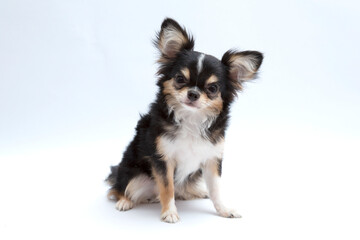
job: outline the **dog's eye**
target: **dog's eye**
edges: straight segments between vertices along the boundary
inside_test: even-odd
[[[178,84],[184,84],[185,82],[185,78],[182,76],[180,75],[175,77],[177,78],[175,79]]]
[[[210,94],[214,94],[217,93],[218,89],[219,89],[218,85],[214,84],[214,85],[209,86],[207,89]]]

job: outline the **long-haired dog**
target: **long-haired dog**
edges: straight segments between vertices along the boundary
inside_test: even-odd
[[[223,206],[219,192],[219,183],[222,170],[222,165],[225,131],[228,124],[230,106],[237,94],[242,88],[244,82],[255,78],[264,56],[258,51],[241,51],[229,50],[223,56],[221,61],[214,57],[194,50],[194,39],[175,21],[168,18],[163,21],[161,28],[154,43],[160,53],[158,61],[160,66],[158,72],[159,78],[157,84],[159,88],[155,102],[151,104],[149,112],[141,117],[137,125],[135,137],[128,146],[119,165],[111,167],[111,172],[107,179],[111,186],[108,197],[117,201],[116,208],[121,211],[129,210],[139,203],[160,201],[162,207],[161,219],[166,222],[173,223],[179,221],[175,199],[193,199],[210,197],[218,214],[224,217],[241,217],[238,213]]]

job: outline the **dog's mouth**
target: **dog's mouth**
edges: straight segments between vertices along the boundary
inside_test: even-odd
[[[200,108],[196,102],[188,101],[182,101],[181,103],[185,106],[193,110],[198,109]]]

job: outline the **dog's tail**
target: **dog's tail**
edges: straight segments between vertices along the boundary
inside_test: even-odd
[[[107,177],[105,181],[111,186],[115,186],[114,185],[116,182],[117,175],[118,171],[118,167],[119,167],[117,164],[116,166],[112,166],[110,167],[111,171],[111,172],[108,177]]]

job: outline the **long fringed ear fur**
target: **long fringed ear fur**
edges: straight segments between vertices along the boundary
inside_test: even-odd
[[[193,37],[186,32],[185,28],[182,28],[174,19],[166,18],[162,23],[160,32],[157,35],[157,37],[154,42],[155,46],[159,49],[161,55],[158,62],[165,63],[172,59],[176,57],[179,52],[183,50],[192,50],[194,46],[194,42]]]
[[[244,82],[254,79],[256,76],[257,72],[261,65],[263,58],[263,54],[259,52],[255,51],[246,51],[240,52],[233,50],[228,50],[223,56],[221,62],[228,67],[228,77],[231,82],[231,84],[236,91],[242,90],[243,81]]]

